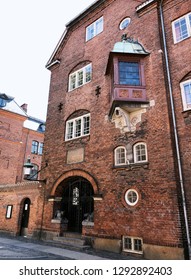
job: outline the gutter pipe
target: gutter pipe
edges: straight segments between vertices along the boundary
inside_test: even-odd
[[[175,139],[175,143],[177,159],[179,176],[179,179],[181,191],[183,209],[184,219],[186,231],[186,235],[188,247],[188,252],[189,258],[191,261],[191,244],[189,231],[188,218],[186,206],[186,202],[185,195],[183,178],[182,171],[182,166],[181,162],[179,145],[177,127],[175,112],[172,88],[172,83],[171,79],[169,63],[168,56],[167,46],[165,32],[164,20],[163,7],[163,0],[160,0],[159,8],[162,32],[163,44],[164,51],[165,63],[167,75],[168,86],[170,98],[171,111],[172,115],[173,127]]]

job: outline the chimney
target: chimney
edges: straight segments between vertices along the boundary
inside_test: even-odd
[[[27,110],[28,104],[25,103],[21,105],[21,107],[27,114]]]

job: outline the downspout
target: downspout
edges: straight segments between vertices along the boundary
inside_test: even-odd
[[[172,116],[173,128],[175,140],[175,144],[177,160],[178,165],[179,179],[181,192],[181,196],[183,208],[184,219],[186,231],[186,236],[187,240],[188,248],[189,259],[191,259],[191,247],[189,230],[188,219],[185,196],[184,186],[182,170],[182,166],[181,162],[179,145],[177,128],[176,119],[175,113],[173,96],[172,89],[172,84],[169,64],[167,46],[166,42],[165,29],[164,23],[163,6],[163,0],[160,0],[159,9],[160,13],[161,27],[162,31],[162,35],[164,51],[165,63],[167,75],[168,87],[170,98],[170,103]]]

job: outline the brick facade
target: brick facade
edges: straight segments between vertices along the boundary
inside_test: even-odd
[[[43,200],[44,192],[41,184],[37,182],[23,182],[23,183],[4,185],[0,185],[0,199],[1,203],[0,210],[1,219],[0,228],[1,233],[5,233],[11,235],[24,235],[21,231],[25,229],[25,233],[28,237],[32,237],[37,238],[41,229],[42,225],[42,220]],[[22,219],[24,211],[24,205],[27,198],[30,202],[29,219],[28,227],[24,228]],[[8,206],[12,207],[11,212],[11,217],[7,216]]]
[[[128,7],[123,0],[109,1],[98,1],[88,10],[67,25],[67,30],[56,50],[49,61],[47,66],[51,71],[50,91],[46,130],[44,159],[49,161],[48,168],[44,174],[48,179],[48,193],[44,223],[45,232],[50,236],[54,229],[50,222],[54,215],[54,206],[57,195],[63,196],[66,188],[72,178],[87,178],[86,174],[91,177],[97,186],[94,190],[94,221],[93,226],[82,226],[82,234],[91,239],[94,247],[120,251],[122,236],[142,238],[143,242],[143,254],[149,258],[183,258],[184,231],[181,201],[178,197],[180,193],[171,117],[171,113],[169,109],[169,96],[164,65],[163,47],[161,33],[161,26],[159,14],[159,1],[148,1],[146,6],[137,9],[138,1],[128,1]],[[140,43],[148,54],[143,56],[128,54],[126,58],[135,61],[140,60],[145,81],[146,97],[145,102],[128,100],[121,102],[112,99],[112,59],[117,58],[117,54],[112,53],[115,43],[120,42],[124,33]],[[167,39],[170,56],[171,73],[172,73],[178,125],[180,136],[182,158],[186,152],[186,157],[183,162],[184,173],[188,174],[189,150],[187,141],[188,137],[188,130],[182,112],[179,83],[181,79],[189,70],[189,65],[182,67],[188,53],[190,39],[185,40],[184,56],[177,56],[177,50],[182,53],[182,46],[175,46],[172,41],[172,32],[171,21],[189,11],[189,0],[181,4],[177,1],[165,1],[163,5]],[[138,142],[146,142],[148,154],[148,162],[140,164],[129,164],[125,166],[114,166],[114,151],[117,146],[124,146],[131,155],[134,145]],[[85,110],[91,114],[91,122],[90,135],[65,142],[66,121],[77,115],[81,110]],[[69,92],[69,74],[92,62],[92,81]],[[114,117],[115,108],[125,109],[130,117],[132,109],[141,108],[140,115],[136,115],[139,119],[134,130],[124,131]],[[104,20],[103,32],[86,42],[85,37],[85,28],[102,16]],[[125,192],[130,189],[135,190],[140,198],[136,206],[129,206],[125,200]],[[67,155],[74,154],[82,150],[82,160],[70,163]],[[119,23],[126,17],[131,17],[131,24],[124,30],[119,30]],[[189,184],[190,176],[186,176],[185,184]],[[118,54],[121,60],[124,55]],[[99,93],[95,90],[99,87]],[[111,62],[109,57],[111,53]]]
[[[0,184],[12,184],[22,182],[24,177],[23,170],[23,166],[29,156],[32,163],[38,166],[39,171],[41,167],[42,154],[37,153],[33,153],[31,149],[33,140],[37,141],[39,143],[44,143],[44,135],[43,131],[39,131],[38,127],[41,123],[44,124],[44,122],[42,121],[28,116],[26,111],[23,110],[22,107],[18,106],[12,97],[5,97],[9,99],[9,107],[7,106],[0,107],[0,175]],[[4,94],[0,94],[0,98],[4,98]],[[31,122],[32,124],[33,127],[31,127]]]
[[[44,197],[42,225],[39,230],[43,239],[52,239],[66,231],[80,232],[84,238],[96,248],[131,254],[138,253],[149,259],[181,259],[188,258],[188,237],[191,226],[185,218],[185,208],[189,221],[191,215],[190,194],[190,110],[184,111],[181,97],[180,82],[190,78],[190,53],[189,51],[190,37],[180,43],[174,44],[172,32],[172,21],[190,12],[189,1],[168,0],[163,1],[162,12],[163,12],[171,82],[176,121],[174,125],[165,57],[165,48],[163,43],[160,1],[133,1],[117,0],[98,1],[69,23],[57,47],[48,62],[47,67],[51,72],[50,88],[43,160],[42,166],[47,166],[41,173],[42,178],[47,178]],[[139,84],[123,85],[120,81],[120,62],[132,63],[133,67],[139,65]],[[79,72],[91,63],[92,67],[92,76],[90,81],[69,91],[69,80],[73,72],[80,76]],[[103,30],[90,40],[86,41],[86,28],[103,16]],[[125,151],[121,156],[127,158],[123,164],[117,164],[117,147]],[[88,123],[84,124],[84,116],[90,117],[90,131],[84,135],[79,135]],[[125,17],[132,19],[129,25],[124,31],[119,29],[120,24]],[[183,189],[186,195],[186,206],[182,197]],[[178,147],[175,142],[177,132],[179,142]],[[177,156],[177,147],[180,151],[180,160]],[[180,175],[180,165],[183,175],[183,182]],[[59,210],[62,217],[56,215]],[[136,150],[136,146],[143,150]]]

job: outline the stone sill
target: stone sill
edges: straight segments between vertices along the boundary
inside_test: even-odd
[[[113,165],[113,169],[126,169],[131,170],[135,169],[140,168],[148,169],[149,165],[149,162],[143,162],[141,163],[132,163],[124,165],[114,166]]]
[[[94,226],[94,222],[87,221],[83,221],[82,224],[82,225],[86,227],[86,226],[89,227],[93,227]]]

